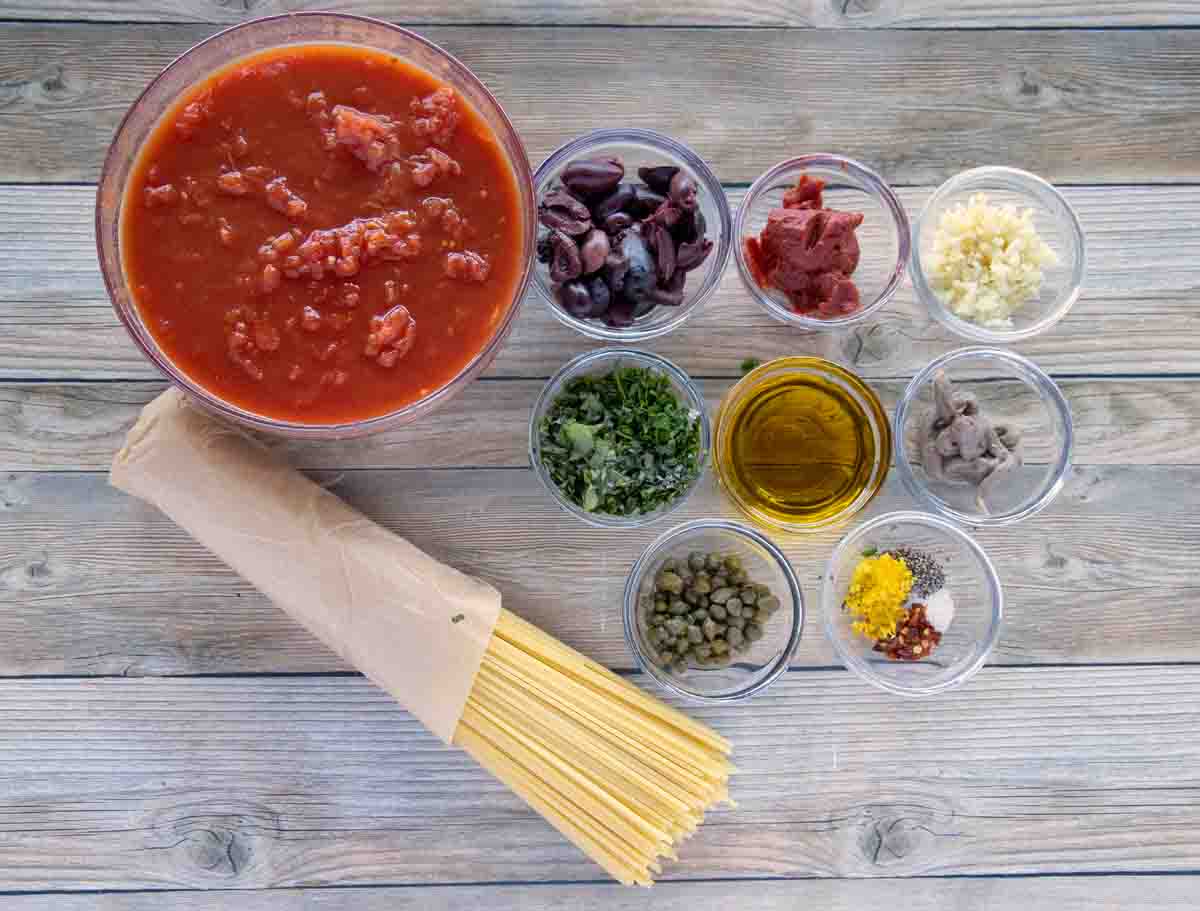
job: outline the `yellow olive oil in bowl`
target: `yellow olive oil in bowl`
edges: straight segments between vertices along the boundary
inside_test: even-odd
[[[718,413],[714,464],[723,488],[742,511],[757,522],[789,531],[803,531],[831,525],[858,512],[876,495],[886,477],[891,457],[890,425],[878,397],[861,378],[832,362],[817,357],[791,357],[774,360],[751,371],[728,392]]]

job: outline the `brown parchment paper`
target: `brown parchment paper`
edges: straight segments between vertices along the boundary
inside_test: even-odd
[[[169,390],[147,405],[115,459],[109,480],[117,488],[152,503],[337,653],[390,694],[447,744],[451,741],[500,610],[501,596],[493,587],[434,560],[402,538],[373,523],[336,497],[277,459],[244,434],[189,405],[178,390]]]

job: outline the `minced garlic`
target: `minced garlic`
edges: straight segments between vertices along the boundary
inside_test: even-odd
[[[898,625],[905,617],[905,603],[913,585],[913,575],[904,561],[888,553],[866,557],[856,566],[845,600],[846,607],[857,620],[851,625],[854,631],[870,639],[881,640],[889,638],[895,634]]]
[[[1020,210],[1014,205],[992,205],[984,192],[971,195],[966,205],[958,204],[946,210],[939,219],[928,264],[929,283],[943,303],[957,316],[989,328],[1012,329],[1011,315],[1027,302],[1039,295],[1043,279],[1043,268],[1057,263],[1058,257],[1038,234],[1033,224],[1034,211],[1029,208]]]

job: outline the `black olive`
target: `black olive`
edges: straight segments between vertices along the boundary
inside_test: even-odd
[[[587,282],[587,287],[591,300],[591,307],[588,315],[594,318],[604,316],[610,307],[612,296],[610,289],[602,276],[595,276]]]
[[[630,264],[624,281],[623,296],[636,306],[644,302],[657,285],[658,280],[657,265],[640,230],[632,229],[623,235],[620,251]]]
[[[633,325],[635,318],[633,304],[624,298],[618,298],[612,302],[605,316],[605,321],[608,326],[614,328],[624,328]]]
[[[624,212],[616,212],[603,219],[602,226],[604,231],[610,235],[616,235],[632,226],[634,221],[631,215]]]
[[[646,187],[638,185],[634,189],[634,196],[627,210],[638,217],[645,217],[650,215],[662,205],[666,200],[664,196],[654,192]]]
[[[669,192],[671,180],[680,170],[677,166],[663,165],[654,167],[643,167],[638,169],[638,175],[647,186],[653,191],[664,195]]]
[[[631,205],[636,197],[636,189],[633,184],[622,183],[608,196],[596,204],[592,212],[595,220],[602,222],[609,216],[625,209]]]
[[[557,292],[559,302],[568,313],[578,318],[586,318],[590,316],[593,302],[588,290],[582,282],[574,281],[560,285]]]

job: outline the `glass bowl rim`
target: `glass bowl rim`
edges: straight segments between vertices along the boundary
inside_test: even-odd
[[[624,591],[623,610],[623,623],[626,641],[641,671],[651,677],[661,686],[685,699],[700,703],[722,703],[743,701],[763,691],[787,671],[798,647],[802,635],[806,614],[801,586],[790,561],[781,549],[763,533],[746,524],[734,520],[715,518],[701,518],[684,523],[665,532],[648,545],[630,570]],[[734,692],[718,695],[708,695],[687,690],[644,655],[636,630],[640,582],[659,554],[667,547],[696,533],[712,531],[749,541],[766,550],[785,578],[792,600],[791,630],[787,643],[765,677]]]
[[[742,514],[779,532],[790,534],[803,534],[827,529],[851,518],[867,506],[882,490],[890,470],[893,450],[892,427],[882,400],[870,382],[845,366],[818,355],[784,355],[761,364],[743,376],[728,389],[721,400],[713,430],[712,451],[713,470],[726,496]],[[865,396],[868,407],[864,409],[870,416],[879,436],[874,471],[880,476],[866,486],[858,498],[841,512],[818,522],[808,523],[785,522],[757,513],[751,514],[725,481],[720,454],[724,452],[721,429],[727,404],[739,393],[760,381],[771,369],[799,367],[812,366],[847,381],[861,394]]]
[[[1010,343],[1029,339],[1051,328],[1064,318],[1081,296],[1086,273],[1087,257],[1086,236],[1076,210],[1057,187],[1034,173],[1007,166],[984,166],[965,170],[943,182],[931,195],[914,221],[909,271],[915,294],[935,320],[960,337],[976,342],[996,344]],[[1046,209],[1045,198],[1053,199],[1065,215],[1061,220],[1079,252],[1071,276],[1070,288],[1047,314],[1026,328],[1009,330],[987,328],[964,319],[951,312],[936,295],[929,284],[921,262],[920,241],[922,228],[945,200],[953,194],[969,190],[972,183],[995,178],[1008,183],[1010,188],[1028,198],[1036,199]]]
[[[647,526],[673,513],[694,494],[705,474],[712,445],[712,428],[702,391],[684,370],[665,357],[643,350],[621,347],[603,347],[584,352],[570,359],[547,380],[533,404],[530,416],[528,434],[528,456],[535,474],[561,509],[590,526],[601,528],[635,528]],[[698,412],[700,426],[699,469],[696,476],[685,490],[669,504],[655,511],[632,516],[612,516],[600,513],[589,513],[567,499],[549,476],[540,458],[539,415],[544,412],[569,376],[584,368],[611,363],[616,364],[623,360],[629,360],[666,375],[685,391],[691,407]]]
[[[734,251],[739,274],[747,291],[773,318],[812,331],[832,331],[855,326],[879,312],[897,293],[909,268],[912,231],[907,212],[894,190],[880,174],[857,160],[831,153],[815,153],[785,159],[765,171],[753,182],[740,203],[734,225],[735,238]],[[825,168],[852,174],[865,186],[867,195],[874,197],[890,215],[897,234],[897,263],[887,283],[876,299],[854,313],[839,318],[821,319],[795,313],[770,297],[754,280],[746,263],[743,242],[746,222],[753,205],[786,171]]]
[[[160,353],[133,302],[130,314],[117,305],[118,289],[127,286],[123,263],[119,257],[111,270],[106,256],[101,200],[105,184],[112,180],[118,165],[115,155],[117,142],[154,88],[194,53],[241,30],[258,30],[267,25],[288,21],[352,22],[377,31],[385,31],[421,46],[446,63],[456,78],[462,78],[491,105],[498,122],[521,156],[505,156],[519,191],[524,186],[536,207],[536,198],[531,167],[524,142],[498,99],[470,68],[449,51],[412,30],[378,18],[350,13],[314,10],[262,16],[221,29],[179,53],[148,82],[123,114],[106,152],[100,172],[93,225],[100,270],[111,307],[133,342],[169,383],[183,389],[200,407],[252,429],[298,439],[355,437],[375,433],[418,418],[444,405],[485,369],[509,336],[533,275],[533,249],[536,243],[536,210],[528,211],[523,247],[530,251],[507,313],[486,345],[452,378],[439,389],[399,409],[363,419],[333,423],[309,423],[274,418],[248,410],[226,401],[190,377],[164,353]],[[402,53],[385,48],[313,37],[260,47],[241,55],[230,57],[210,70],[208,75],[229,68],[240,60],[280,48],[326,43],[367,47],[402,58]],[[177,93],[150,126],[152,133],[165,112],[183,96]],[[128,187],[117,189],[123,207]],[[197,84],[194,80],[182,92]],[[411,64],[424,71],[423,65]]]
[[[721,232],[712,255],[714,259],[709,277],[691,301],[679,306],[673,318],[653,327],[611,328],[599,322],[577,318],[566,312],[553,297],[536,262],[532,269],[532,284],[540,298],[559,322],[590,338],[607,342],[630,343],[642,342],[665,335],[685,323],[719,288],[732,250],[733,217],[727,194],[719,179],[700,155],[687,144],[657,131],[639,128],[605,128],[591,131],[560,145],[534,170],[533,179],[535,195],[544,180],[553,179],[571,159],[605,145],[643,144],[683,160],[704,185],[705,190],[716,200]]]
[[[962,685],[982,668],[998,641],[1003,621],[1004,592],[993,562],[978,542],[964,529],[943,517],[913,510],[902,510],[882,514],[850,531],[841,539],[828,560],[822,580],[821,599],[827,638],[845,667],[862,680],[879,688],[897,695],[916,697],[928,696],[947,691]],[[871,670],[870,665],[848,651],[844,646],[835,626],[835,613],[842,606],[834,603],[833,592],[834,568],[842,555],[860,542],[864,536],[880,527],[897,522],[908,522],[936,529],[966,546],[981,568],[992,597],[991,616],[987,633],[976,643],[976,655],[968,665],[949,678],[933,685],[908,686],[885,679]]]
[[[1070,472],[1074,443],[1073,417],[1069,403],[1058,384],[1030,359],[1009,350],[986,346],[968,346],[953,350],[936,358],[909,381],[896,405],[892,422],[893,458],[903,486],[914,500],[944,518],[968,527],[1002,527],[1015,524],[1040,512],[1055,499],[1064,487]],[[992,362],[999,362],[1011,368],[1021,382],[1038,393],[1040,400],[1047,400],[1062,422],[1064,438],[1051,480],[1037,497],[1019,509],[995,516],[983,516],[956,510],[937,499],[917,477],[907,454],[904,432],[905,424],[920,391],[932,378],[936,372],[958,361],[970,358],[980,358]]]

